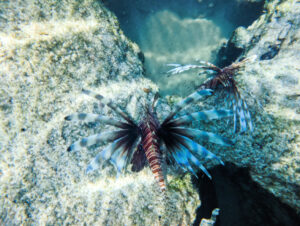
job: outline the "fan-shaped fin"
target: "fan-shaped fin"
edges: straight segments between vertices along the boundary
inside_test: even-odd
[[[97,134],[92,135],[81,139],[73,143],[68,149],[68,151],[78,151],[82,149],[83,147],[87,147],[103,142],[110,142],[115,140],[125,135],[126,134],[126,130],[118,130],[120,131],[105,132]]]
[[[114,165],[116,169],[118,174],[121,172],[126,165],[126,161],[128,157],[127,153],[124,153],[124,147],[121,147],[123,148],[119,148],[117,151],[116,150],[113,154],[110,159],[110,162]]]
[[[190,159],[193,163],[195,165],[201,169],[207,176],[207,178],[208,176],[211,180],[212,178],[210,174],[206,169],[199,161],[195,156],[191,155]]]
[[[181,149],[178,149],[172,152],[172,154],[177,163],[183,167],[186,167],[193,175],[197,177],[197,175],[194,170],[190,163],[191,162],[195,167],[200,168],[211,180],[211,176],[205,168],[199,161],[185,146],[181,145],[179,145],[179,148]]]
[[[215,71],[220,71],[221,69],[213,64],[206,61],[204,61],[200,60],[199,63],[206,66],[206,68],[208,68]]]
[[[200,130],[187,128],[181,127],[173,127],[175,128],[171,128],[171,132],[173,132],[190,138],[195,139],[199,139],[204,141],[222,145],[227,146],[232,146],[233,144],[234,143],[230,140],[226,138],[213,133]]]
[[[186,171],[188,167],[187,167],[189,164],[188,160],[181,152],[183,151],[179,149],[173,147],[171,152],[172,156],[180,167],[185,171]]]
[[[243,100],[245,113],[245,116],[248,123],[249,129],[251,131],[253,131],[253,127],[250,113],[248,109],[248,107],[246,101]]]
[[[101,153],[102,152],[98,153],[94,159],[90,162],[86,169],[85,173],[88,174],[95,170],[99,168],[102,162],[101,161]]]
[[[210,174],[202,164],[200,164],[199,167],[211,180],[212,178],[212,176]]]
[[[126,112],[122,110],[118,107],[112,102],[110,102],[106,105],[108,106],[112,109],[127,121],[129,124],[134,125],[135,125],[135,124],[131,118]]]
[[[126,135],[116,140],[108,146],[102,152],[98,153],[94,160],[92,160],[92,161],[87,168],[87,173],[99,167],[100,164],[98,164],[100,159],[109,160],[110,158],[110,162],[117,168],[118,173],[121,172],[124,167],[128,164],[131,159],[134,146],[139,134],[135,133],[137,131],[129,131]]]
[[[240,132],[244,132],[247,130],[247,126],[251,132],[252,130],[253,132],[253,127],[249,110],[248,109],[247,103],[244,101],[240,95],[237,90],[234,90],[232,94],[231,103],[232,103],[234,126],[234,132],[236,132],[237,128],[237,124],[236,122],[238,117],[240,128]]]
[[[110,100],[103,97],[103,96],[92,91],[83,89],[83,93],[93,97],[100,101],[104,104],[105,104],[117,113],[126,120],[129,124],[134,125],[136,125],[135,124],[131,118],[126,112],[122,110],[118,107]]]
[[[125,137],[124,141],[123,142],[122,148],[115,152],[112,156],[110,160],[110,161],[115,167],[117,171],[117,178],[120,172],[121,173],[126,166],[131,162],[134,150],[136,150],[136,141],[137,139],[132,137],[130,134],[129,136]]]
[[[228,110],[209,110],[207,111],[197,112],[185,115],[180,117],[173,120],[172,119],[172,124],[174,123],[176,126],[190,123],[194,121],[203,120],[208,120],[217,119],[225,117],[232,116],[232,111]]]
[[[221,72],[221,69],[216,66],[215,65],[205,61],[199,61],[199,63],[200,65],[191,64],[183,65],[174,63],[172,64],[167,64],[167,66],[175,67],[167,72],[167,73],[172,74],[178,74],[183,72],[186,71],[193,69],[205,69],[210,70],[216,72]]]
[[[105,149],[98,153],[94,159],[90,162],[86,170],[86,172],[87,174],[95,170],[100,167],[101,163],[105,160],[107,160],[111,157],[115,150],[117,150],[120,146],[120,140],[123,138],[118,138],[120,139],[116,140],[112,143],[108,145]]]
[[[189,65],[173,64],[167,64],[167,66],[169,66],[174,67],[174,68],[168,71],[166,72],[170,74],[171,74],[175,75],[173,74],[178,74],[183,72],[186,71],[193,69],[199,68],[203,68],[204,66],[197,65],[187,64]]]
[[[106,99],[101,95],[89,90],[83,89],[82,88],[82,92],[85,94],[95,98],[96,99],[103,102],[105,104],[109,103],[108,102],[108,100]]]
[[[233,115],[233,122],[234,126],[233,124],[234,130],[234,134],[237,130],[237,125],[236,121],[237,117],[237,111],[236,100],[234,99],[232,99],[232,103]]]
[[[173,143],[168,145],[168,151],[169,149],[168,155],[171,155],[173,158],[181,168],[185,171],[187,170],[197,177],[197,175],[194,170],[189,161],[190,161],[196,165],[199,163],[200,165],[200,163],[191,153],[187,148],[178,141],[178,137],[176,138],[174,137]]]
[[[242,101],[243,102],[239,95],[237,97],[237,114],[239,115],[240,127],[240,132],[245,132],[247,128],[246,123],[246,121],[243,109],[243,105]]]
[[[182,145],[180,145],[180,147],[182,151],[181,150],[181,155],[183,155],[186,157],[184,158],[188,160],[188,161],[193,163],[194,165],[194,166],[198,167],[200,164],[201,166],[201,164],[195,156],[191,154],[189,150],[187,149]],[[193,175],[197,177],[197,175],[194,170],[190,164],[187,164],[187,168]]]
[[[212,94],[212,90],[208,89],[203,89],[205,90],[198,90],[190,95],[186,98],[181,101],[175,105],[174,109],[164,121],[163,124],[165,124],[173,118],[176,113],[177,113],[183,108],[192,103],[197,101],[206,96],[208,96]]]
[[[199,144],[195,142],[187,137],[179,135],[174,135],[177,136],[178,136],[178,141],[183,145],[189,150],[197,156],[207,159],[215,159],[220,163],[223,165],[224,165],[223,161],[218,157],[216,155],[209,151],[205,148]]]
[[[141,144],[140,143],[137,147],[137,149],[134,153],[131,161],[132,165],[131,171],[132,170],[134,172],[138,172],[142,170],[146,164],[147,163],[147,159],[145,153],[145,152]]]
[[[123,128],[127,126],[128,124],[122,122],[116,119],[105,116],[99,115],[100,114],[84,113],[76,113],[65,117],[65,120],[72,121],[82,121],[87,123],[92,122],[102,122],[111,125],[121,128]]]

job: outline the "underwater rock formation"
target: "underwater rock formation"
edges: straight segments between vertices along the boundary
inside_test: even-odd
[[[92,89],[114,100],[116,104],[127,109],[132,116],[138,119],[141,104],[148,99],[152,100],[154,94],[157,90],[157,86],[143,76],[143,68],[139,58],[140,52],[138,47],[127,39],[120,30],[116,18],[97,1],[90,0],[78,1],[51,1],[22,0],[1,2],[0,17],[1,22],[0,45],[0,183],[0,225],[54,225],[59,224],[86,225],[147,225],[165,223],[170,225],[175,223],[190,224],[195,217],[195,211],[199,203],[198,193],[193,189],[188,175],[179,178],[174,174],[170,175],[168,189],[174,213],[165,220],[164,214],[165,210],[157,191],[157,185],[150,170],[146,169],[138,173],[128,173],[115,179],[116,173],[110,165],[88,176],[85,175],[85,169],[90,159],[104,146],[94,147],[80,152],[68,153],[66,147],[79,138],[101,131],[105,126],[98,124],[70,125],[64,121],[64,117],[71,113],[81,111],[113,115],[109,109],[90,99],[81,93],[82,88]],[[158,108],[162,115],[171,110],[162,102]],[[148,94],[143,90],[152,91]]]
[[[213,210],[211,216],[211,218],[209,219],[203,218],[200,223],[200,226],[214,226],[216,222],[216,219],[219,214],[219,209],[217,208]]]
[[[70,153],[66,151],[67,147],[79,138],[102,131],[105,127],[99,124],[71,125],[63,120],[66,115],[75,112],[90,112],[109,115],[113,114],[109,109],[88,98],[81,93],[82,88],[96,90],[127,110],[135,119],[139,120],[140,103],[153,98],[153,93],[157,91],[157,86],[143,76],[142,54],[137,46],[128,40],[123,34],[114,15],[107,10],[97,0],[69,1],[65,0],[57,1],[18,0],[1,2],[0,15],[0,171],[0,224],[6,225],[35,224],[100,224],[109,225],[122,224],[147,225],[163,223],[190,224],[195,219],[196,209],[200,203],[198,195],[191,185],[189,175],[178,177],[176,173],[170,175],[168,187],[170,198],[176,213],[164,219],[163,214],[164,210],[154,178],[150,170],[146,169],[138,173],[128,173],[115,179],[116,172],[109,165],[89,176],[83,174],[89,161],[102,147],[92,147],[86,151]],[[300,59],[299,52],[299,41],[300,11],[299,2],[287,0],[281,1],[273,0],[265,4],[265,13],[248,28],[238,28],[223,53],[222,60],[230,62],[241,56],[250,56],[257,55],[259,60],[246,66],[236,77],[240,90],[248,104],[254,124],[254,132],[250,134],[243,134],[237,137],[235,148],[208,147],[223,159],[244,167],[248,167],[252,178],[260,185],[299,212],[300,208],[299,166],[300,128],[299,87],[300,69],[297,63]],[[171,110],[163,99],[158,108],[162,118]],[[226,125],[221,124],[212,132],[229,134]],[[212,99],[208,101],[210,107],[219,104]],[[177,97],[171,96],[167,100],[171,105]]]
[[[216,205],[220,210],[215,222],[215,226],[223,225],[221,226],[241,225],[245,226],[262,225],[267,225],[269,226],[278,225],[299,226],[300,218],[295,209],[284,203],[278,198],[268,191],[260,186],[257,182],[253,181],[249,173],[249,169],[247,168],[238,167],[234,164],[226,161],[225,167],[221,166],[212,167],[210,170],[214,179],[210,180],[206,178],[196,181],[201,199],[201,205],[197,210],[197,216],[194,225],[199,225],[200,220],[203,222],[205,218],[209,218],[215,211]],[[212,222],[212,219],[207,222]]]
[[[225,59],[223,54],[223,60],[232,62],[238,57],[247,57],[256,55],[258,60],[250,64],[246,64],[244,68],[236,78],[241,91],[244,95],[254,119],[254,132],[246,136],[244,135],[239,136],[234,150],[227,152],[223,158],[244,167],[249,167],[252,178],[277,197],[300,212],[300,160],[299,156],[300,148],[300,71],[299,63],[300,59],[299,51],[300,47],[300,1],[279,1],[275,0],[268,2],[265,6],[265,13],[246,29],[241,27],[236,30],[223,53],[227,53],[239,51],[235,57],[229,56]]]

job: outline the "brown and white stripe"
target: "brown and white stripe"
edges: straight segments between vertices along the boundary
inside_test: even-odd
[[[140,126],[142,134],[142,145],[150,167],[152,172],[153,173],[155,178],[158,183],[161,190],[163,193],[166,189],[166,186],[162,169],[162,155],[160,150],[159,149],[158,138],[156,133],[157,133],[156,123],[155,123],[153,118],[150,116],[147,120],[140,124]]]

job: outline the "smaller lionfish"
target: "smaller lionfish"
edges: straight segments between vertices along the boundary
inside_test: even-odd
[[[237,63],[234,63],[224,68],[220,68],[208,62],[200,61],[198,65],[190,64],[186,65],[174,64],[168,64],[168,66],[176,67],[166,72],[173,75],[177,74],[193,69],[199,69],[203,70],[208,73],[212,73],[214,76],[199,86],[198,90],[205,89],[209,89],[216,90],[220,89],[227,94],[226,100],[229,100],[229,104],[230,104],[233,111],[234,123],[234,131],[236,131],[236,121],[239,117],[240,132],[245,132],[247,129],[247,124],[250,131],[254,130],[253,129],[251,118],[246,102],[244,101],[239,92],[234,78],[235,74],[247,61],[256,59],[255,57],[247,58]]]
[[[103,161],[108,160],[116,167],[118,173],[124,170],[128,164],[132,164],[131,170],[137,172],[143,169],[145,165],[149,165],[162,192],[166,190],[166,184],[162,169],[164,162],[178,163],[180,167],[191,172],[196,176],[195,170],[200,169],[210,178],[210,174],[199,161],[200,158],[207,159],[214,159],[223,164],[219,157],[218,157],[196,142],[195,139],[214,143],[227,146],[233,145],[230,140],[210,132],[183,127],[194,121],[217,119],[233,115],[230,110],[212,110],[190,113],[175,118],[175,115],[188,105],[212,94],[212,90],[204,89],[193,93],[182,101],[176,104],[174,109],[162,123],[159,123],[155,109],[156,98],[155,97],[152,106],[145,106],[145,116],[139,123],[135,123],[133,119],[126,112],[122,110],[111,101],[106,99],[102,96],[91,91],[83,90],[84,93],[94,97],[109,107],[123,119],[122,121],[102,115],[82,113],[73,114],[65,117],[67,121],[102,122],[117,127],[117,130],[95,134],[79,140],[71,145],[67,151],[77,151],[83,148],[104,142],[111,142],[104,150],[100,151],[87,167],[86,172],[87,174],[99,167]]]

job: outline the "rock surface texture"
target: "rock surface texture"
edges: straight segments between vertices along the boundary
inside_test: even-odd
[[[247,136],[242,135],[237,138],[235,149],[224,154],[226,159],[241,166],[248,166],[253,179],[277,197],[300,212],[300,89],[300,69],[299,65],[300,59],[300,1],[279,1],[275,0],[265,4],[265,11],[262,16],[246,29],[238,28],[228,43],[226,52],[240,52],[240,56],[245,57],[256,55],[257,61],[247,64],[236,78],[239,84],[240,90],[244,95],[251,110],[254,121],[254,131]]]
[[[114,100],[115,103],[127,109],[135,119],[139,119],[142,103],[153,98],[151,91],[148,95],[144,90],[156,91],[158,87],[143,77],[143,69],[139,56],[140,52],[138,47],[127,39],[120,30],[116,18],[97,1],[88,0],[80,1],[43,1],[28,0],[1,2],[0,17],[0,130],[0,225],[84,225],[150,225],[164,223],[171,225],[177,223],[189,224],[195,217],[195,210],[199,204],[198,193],[192,189],[189,177],[179,179],[175,177],[169,178],[169,201],[172,205],[173,215],[164,217],[167,208],[163,205],[158,187],[150,170],[146,169],[138,173],[128,173],[115,179],[116,173],[109,164],[104,169],[87,176],[85,170],[88,163],[104,146],[96,147],[72,153],[66,151],[68,146],[76,140],[91,134],[113,128],[102,125],[78,124],[64,121],[65,116],[76,112],[99,113],[110,116],[114,114],[105,107],[101,107],[97,101],[81,93],[81,88],[90,89]],[[167,112],[168,108],[162,111],[162,104],[159,112]]]
[[[190,225],[196,217],[196,210],[200,203],[198,194],[192,186],[189,175],[178,178],[178,174],[170,172],[168,189],[169,201],[165,206],[151,171],[147,168],[137,174],[129,172],[115,179],[116,173],[110,164],[88,176],[84,172],[89,162],[106,144],[77,152],[67,153],[67,147],[78,139],[113,128],[99,123],[82,124],[63,121],[65,116],[76,112],[97,113],[117,117],[111,110],[81,92],[82,88],[92,90],[114,100],[114,103],[125,109],[138,121],[141,116],[143,102],[150,102],[158,87],[143,76],[143,67],[139,48],[124,36],[114,15],[107,10],[97,0],[67,1],[44,0],[1,1],[0,14],[0,193],[0,225],[7,225],[83,225]],[[266,2],[264,14],[247,28],[238,28],[223,51],[222,61],[234,61],[237,55],[244,57],[257,56],[257,60],[247,64],[236,77],[240,90],[248,104],[254,122],[254,131],[236,136],[236,145],[231,148],[212,146],[207,147],[222,159],[250,169],[251,177],[260,185],[300,213],[300,65],[300,2],[289,0],[283,1],[275,0]],[[159,118],[164,117],[171,110],[163,99],[158,106]],[[228,136],[228,126],[217,122],[212,132]],[[211,98],[205,108],[212,109],[216,105]],[[178,98],[171,95],[168,100],[169,104]],[[225,59],[226,53],[233,53]],[[200,105],[192,107],[198,109]]]

